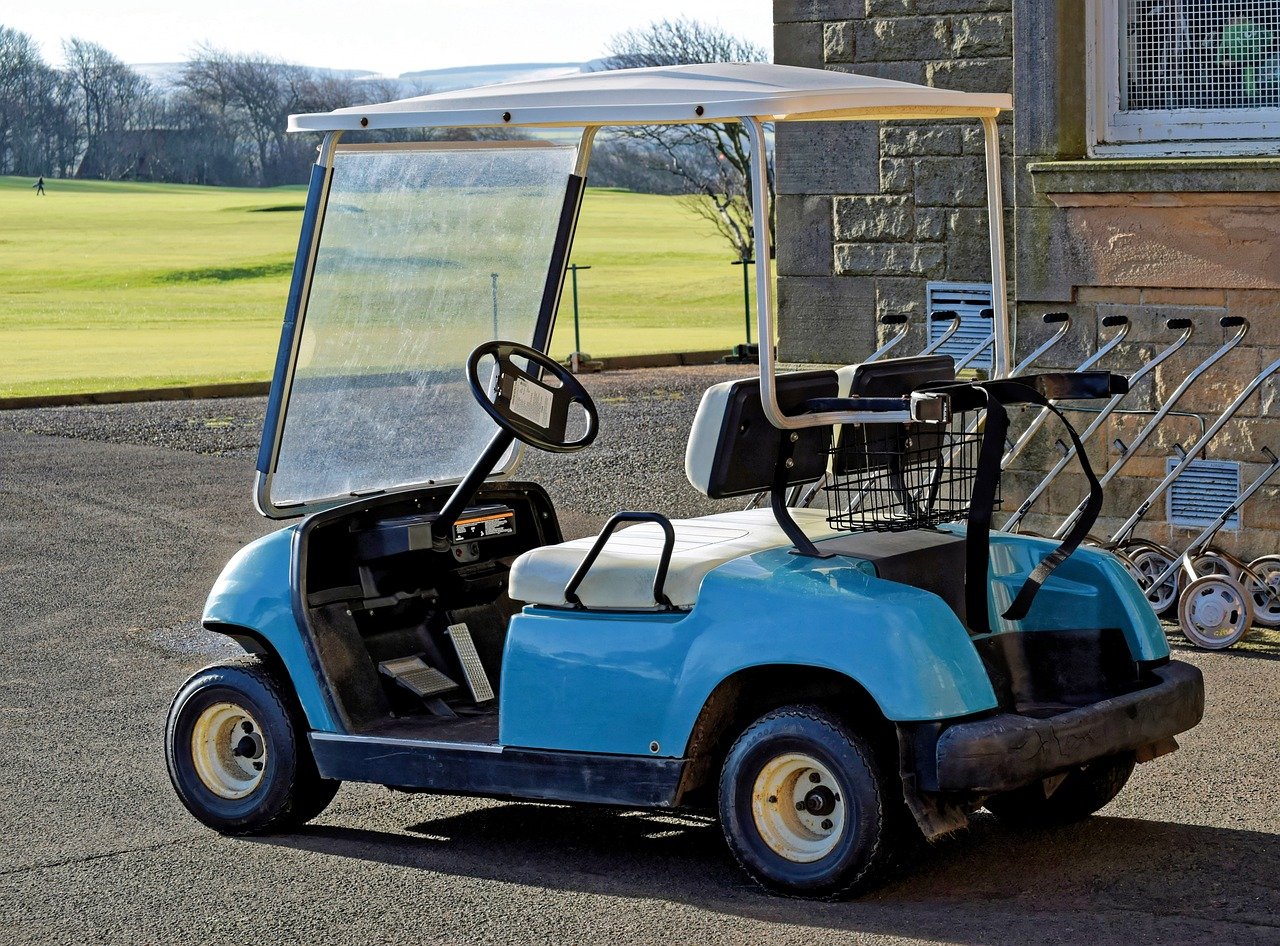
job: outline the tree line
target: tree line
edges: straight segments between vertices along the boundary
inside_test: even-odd
[[[306,182],[320,135],[287,133],[288,115],[394,100],[430,90],[403,79],[361,79],[257,56],[201,46],[164,87],[156,85],[101,46],[75,37],[63,43],[64,65],[50,66],[30,35],[0,25],[0,174],[244,186],[263,186]],[[698,125],[624,127],[598,141],[592,164],[592,184],[680,196],[687,208],[711,221],[741,259],[751,258],[755,247],[748,173],[749,143],[743,126],[732,122]],[[686,63],[768,60],[764,50],[718,28],[685,18],[661,21],[613,36],[600,68],[652,67]],[[520,137],[518,129],[496,129],[366,133],[380,140],[413,137],[477,138]],[[772,161],[768,161],[766,182],[772,192]]]
[[[287,115],[390,100],[419,92],[400,80],[361,80],[257,56],[201,47],[179,70],[173,85],[162,89],[98,44],[74,37],[63,44],[64,65],[46,64],[35,41],[27,34],[0,25],[0,174],[140,180],[223,185],[269,185],[305,182],[319,136],[286,133]]]

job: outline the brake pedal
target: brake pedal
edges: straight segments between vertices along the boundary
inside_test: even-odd
[[[379,671],[393,678],[396,683],[423,699],[429,701],[451,691],[459,688],[458,684],[438,670],[430,666],[418,655],[379,662]]]
[[[474,644],[470,631],[466,623],[458,623],[448,626],[446,633],[453,643],[468,686],[476,703],[481,703],[493,700],[495,696]]]

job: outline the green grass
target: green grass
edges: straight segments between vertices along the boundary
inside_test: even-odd
[[[267,380],[272,368],[305,194],[303,188],[244,189],[86,181],[47,180],[47,196],[36,197],[29,178],[0,178],[0,396],[102,391],[232,381]],[[578,274],[583,349],[595,356],[726,348],[742,340],[741,275],[723,238],[671,198],[591,188],[584,202],[573,260],[593,268]],[[561,357],[573,349],[572,302],[567,288],[551,351]]]

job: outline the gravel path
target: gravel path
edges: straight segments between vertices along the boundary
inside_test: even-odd
[[[672,517],[701,515],[721,509],[742,508],[742,500],[712,502],[694,491],[683,475],[683,452],[691,423],[704,388],[719,381],[751,376],[752,366],[714,365],[696,367],[607,372],[581,377],[601,412],[601,432],[595,444],[577,454],[550,454],[527,448],[518,475],[545,484],[562,513],[565,535],[593,533],[607,516],[620,508],[658,510]],[[147,446],[212,455],[257,454],[266,404],[266,398],[230,398],[0,411],[0,430],[108,443]]]
[[[224,838],[203,829],[181,808],[167,780],[161,747],[164,713],[182,679],[220,653],[196,623],[210,583],[237,548],[274,527],[253,513],[248,497],[263,401],[249,399],[0,413],[0,826],[0,943],[576,943],[1017,944],[1277,943],[1280,828],[1274,781],[1280,768],[1279,661],[1249,652],[1179,652],[1205,672],[1209,696],[1206,721],[1180,740],[1183,750],[1139,768],[1130,785],[1100,816],[1064,829],[1018,832],[982,815],[967,833],[923,853],[909,874],[852,903],[820,904],[764,896],[742,878],[713,824],[665,815],[402,794],[367,785],[347,785],[317,822],[292,834],[255,840]],[[549,484],[574,532],[622,505],[689,514],[704,506],[682,477],[681,453],[699,393],[710,381],[747,374],[741,367],[614,373],[586,379],[601,403],[603,433],[597,446],[572,457],[531,454],[526,474]]]

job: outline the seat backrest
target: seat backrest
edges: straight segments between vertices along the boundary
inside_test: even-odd
[[[843,397],[900,397],[908,395],[919,386],[931,382],[955,381],[954,360],[948,354],[887,359],[838,369]],[[836,436],[837,449],[833,453],[833,472],[837,474],[856,472],[875,460],[885,460],[900,449],[908,429],[899,423],[843,425]],[[928,444],[930,449],[940,450],[945,436],[941,433],[916,432],[916,451]]]
[[[706,496],[717,499],[755,493],[772,488],[778,456],[791,432],[774,427],[765,415],[761,401],[759,377],[716,384],[705,391],[694,420],[686,451],[686,474],[691,484]],[[838,389],[837,373],[828,369],[781,374],[775,379],[778,402],[785,414],[800,413],[808,399],[836,397]],[[793,465],[787,472],[788,486],[811,482],[824,475],[832,432],[828,426],[800,429],[791,454]]]

